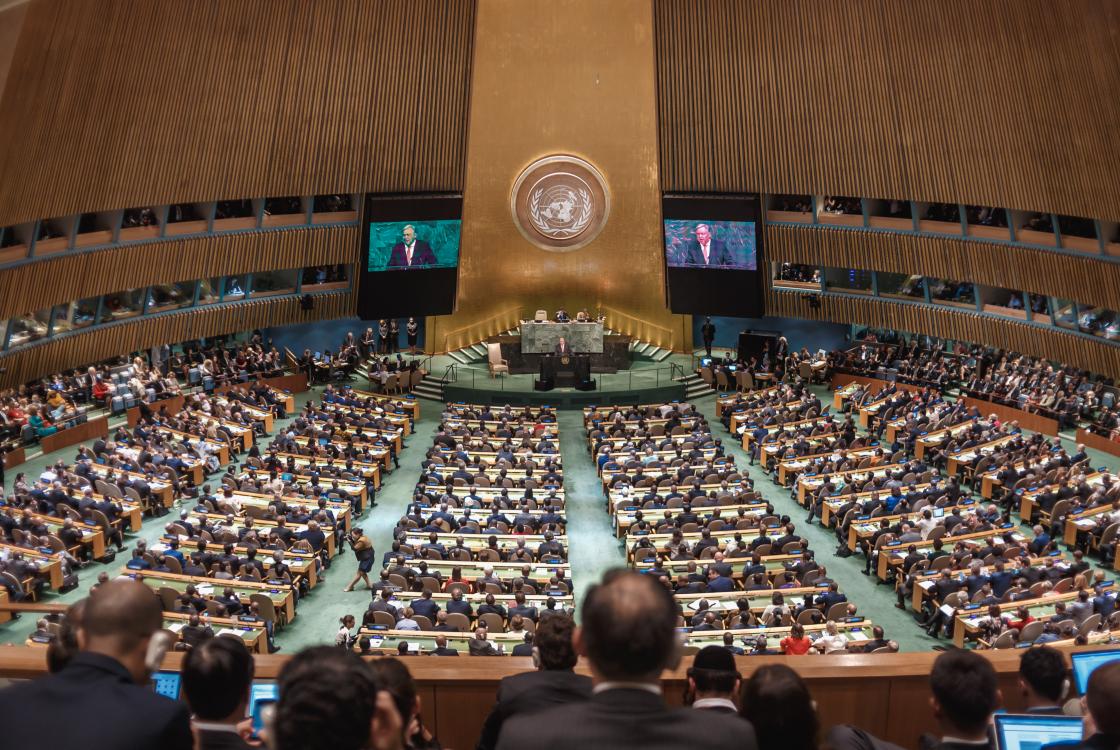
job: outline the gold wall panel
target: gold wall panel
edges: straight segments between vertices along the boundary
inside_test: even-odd
[[[188,340],[262,328],[351,316],[354,305],[351,291],[315,295],[315,310],[303,311],[298,296],[292,295],[221,306],[205,307],[177,313],[138,318],[47,341],[0,356],[0,368],[7,368],[0,376],[0,388],[15,386],[57,371],[71,369],[165,343],[176,343]]]
[[[536,309],[610,308],[643,321],[656,343],[681,349],[691,346],[688,317],[670,315],[665,302],[660,219],[652,6],[647,0],[479,0],[472,71],[470,123],[457,308],[453,315],[429,318],[429,340],[438,351],[473,342],[504,329],[519,314],[530,318]],[[605,176],[611,195],[611,216],[601,234],[589,246],[565,254],[537,249],[519,234],[510,215],[510,191],[517,175],[534,160],[551,153],[568,153],[593,163]]]
[[[1048,329],[1012,320],[1006,320],[950,308],[893,301],[879,298],[844,297],[825,294],[820,296],[820,309],[811,309],[804,293],[767,288],[767,314],[893,329],[982,344],[1042,357],[1113,377],[1120,375],[1120,347],[1056,329]]]
[[[986,285],[1061,297],[1120,311],[1120,264],[1091,256],[1082,256],[946,237],[915,236],[897,233],[805,226],[783,226],[767,225],[765,251],[769,260],[923,275],[956,281],[971,281]]]
[[[152,285],[193,280],[216,276],[354,262],[358,238],[357,226],[327,227],[264,231],[167,240],[105,249],[31,262],[0,271],[0,319],[26,314],[55,304]]]
[[[0,225],[79,212],[177,202],[335,192],[461,190],[474,5],[471,0],[205,0],[34,0],[29,7],[0,109]]]
[[[666,190],[828,194],[968,203],[1112,219],[1120,218],[1120,97],[1120,4],[1112,0],[938,0],[854,0],[840,4],[813,0],[655,0],[662,185]]]

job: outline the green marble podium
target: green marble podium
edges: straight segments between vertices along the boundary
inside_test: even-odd
[[[521,326],[521,346],[523,354],[539,354],[552,353],[561,337],[565,338],[573,352],[578,353],[598,354],[604,351],[603,339],[604,334],[603,324],[598,322],[577,323],[523,322]]]

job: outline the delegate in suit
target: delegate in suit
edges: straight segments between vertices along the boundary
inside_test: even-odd
[[[733,257],[723,241],[712,238],[709,226],[705,224],[697,224],[695,231],[695,240],[688,245],[683,262],[687,266],[710,267],[725,267],[734,265]]]
[[[393,246],[388,264],[389,269],[404,269],[421,268],[437,265],[437,260],[429,244],[425,241],[416,239],[415,228],[411,225],[406,225],[402,231],[402,241],[397,243]]]

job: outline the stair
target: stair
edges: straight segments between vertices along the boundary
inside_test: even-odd
[[[687,400],[691,400],[706,396],[712,395],[716,392],[707,385],[700,377],[697,373],[690,373],[684,377],[677,380],[685,385],[686,391],[685,395]]]
[[[446,382],[443,378],[427,375],[413,390],[412,394],[418,398],[443,402],[444,398],[443,389]]]
[[[454,360],[459,364],[465,365],[471,363],[475,358],[466,352],[470,350],[459,349],[454,351],[448,352],[448,356]]]

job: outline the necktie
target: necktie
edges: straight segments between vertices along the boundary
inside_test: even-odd
[[[406,246],[406,265],[411,265],[411,262],[413,250],[413,246],[414,245],[410,244]]]
[[[706,244],[702,246],[702,250],[705,266],[709,263],[709,246],[710,245]]]

